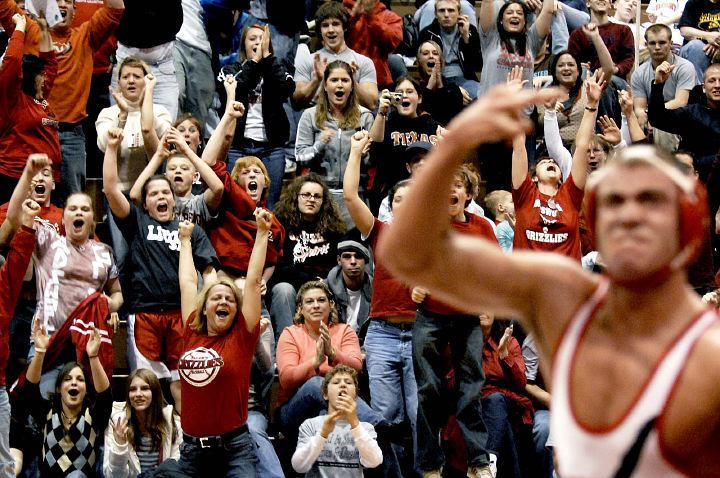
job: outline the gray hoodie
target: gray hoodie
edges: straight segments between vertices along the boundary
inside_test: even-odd
[[[361,107],[361,118],[359,127],[352,129],[340,129],[337,122],[330,116],[324,125],[318,126],[315,119],[316,107],[311,107],[304,111],[299,122],[296,139],[295,154],[297,163],[301,166],[308,166],[314,171],[322,175],[330,189],[342,189],[343,177],[348,160],[351,146],[351,138],[354,133],[363,129],[369,131],[374,119],[372,113],[367,108]],[[327,144],[320,140],[320,134],[326,127],[336,131]],[[367,161],[367,154],[362,158],[365,165]]]

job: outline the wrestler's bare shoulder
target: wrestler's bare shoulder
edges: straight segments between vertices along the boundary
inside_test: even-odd
[[[673,392],[661,422],[661,435],[667,457],[671,462],[679,466],[691,476],[720,477],[720,391],[720,320],[706,331],[696,344],[688,358],[687,364]]]

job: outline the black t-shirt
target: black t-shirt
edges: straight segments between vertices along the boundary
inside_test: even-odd
[[[690,27],[705,31],[712,32],[720,30],[720,3],[714,3],[708,0],[688,0],[677,27]]]
[[[293,231],[283,224],[286,229],[286,235],[283,247],[283,255],[279,260],[273,278],[273,283],[287,282],[297,289],[303,284],[318,277],[325,278],[329,272],[337,263],[337,245],[341,237],[340,234],[327,233],[319,234],[311,231],[315,228],[308,224],[299,231]]]
[[[119,228],[130,245],[132,288],[130,306],[132,312],[148,310],[172,310],[180,308],[179,278],[178,274],[180,243],[178,233],[179,220],[164,222],[157,221],[149,216],[147,212],[139,210],[135,205],[131,204],[130,214],[123,220],[116,219]],[[202,228],[194,227],[192,234],[192,241],[194,264],[199,271],[203,271],[207,266],[212,265],[217,268],[219,264],[216,254],[208,238]]]

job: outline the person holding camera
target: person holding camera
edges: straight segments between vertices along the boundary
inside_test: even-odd
[[[393,92],[382,90],[377,114],[370,130],[371,145],[370,150],[370,164],[376,166],[376,172],[369,196],[372,213],[377,215],[380,204],[390,189],[399,181],[410,177],[404,162],[406,148],[416,141],[423,141],[435,144],[442,131],[441,125],[426,112],[422,110],[422,91],[420,85],[411,77],[401,77],[397,81]]]

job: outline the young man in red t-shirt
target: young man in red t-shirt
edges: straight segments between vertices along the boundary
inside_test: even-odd
[[[453,306],[435,299],[428,290],[416,286],[412,292],[412,298],[418,305],[412,336],[414,371],[418,389],[417,440],[418,444],[417,463],[424,473],[439,471],[445,463],[445,457],[436,436],[450,414],[455,414],[466,444],[468,456],[468,477],[490,477],[489,454],[486,448],[487,432],[482,416],[481,393],[484,382],[482,363],[483,335],[478,316],[468,314]],[[466,166],[462,166],[457,173],[451,190],[449,212],[453,229],[460,233],[484,238],[497,244],[497,239],[491,225],[484,219],[463,210],[478,192],[478,177]],[[444,351],[449,346],[451,353],[457,393],[456,410],[438,414],[438,404],[442,402],[442,389],[443,377],[437,375],[436,370],[444,370]]]

